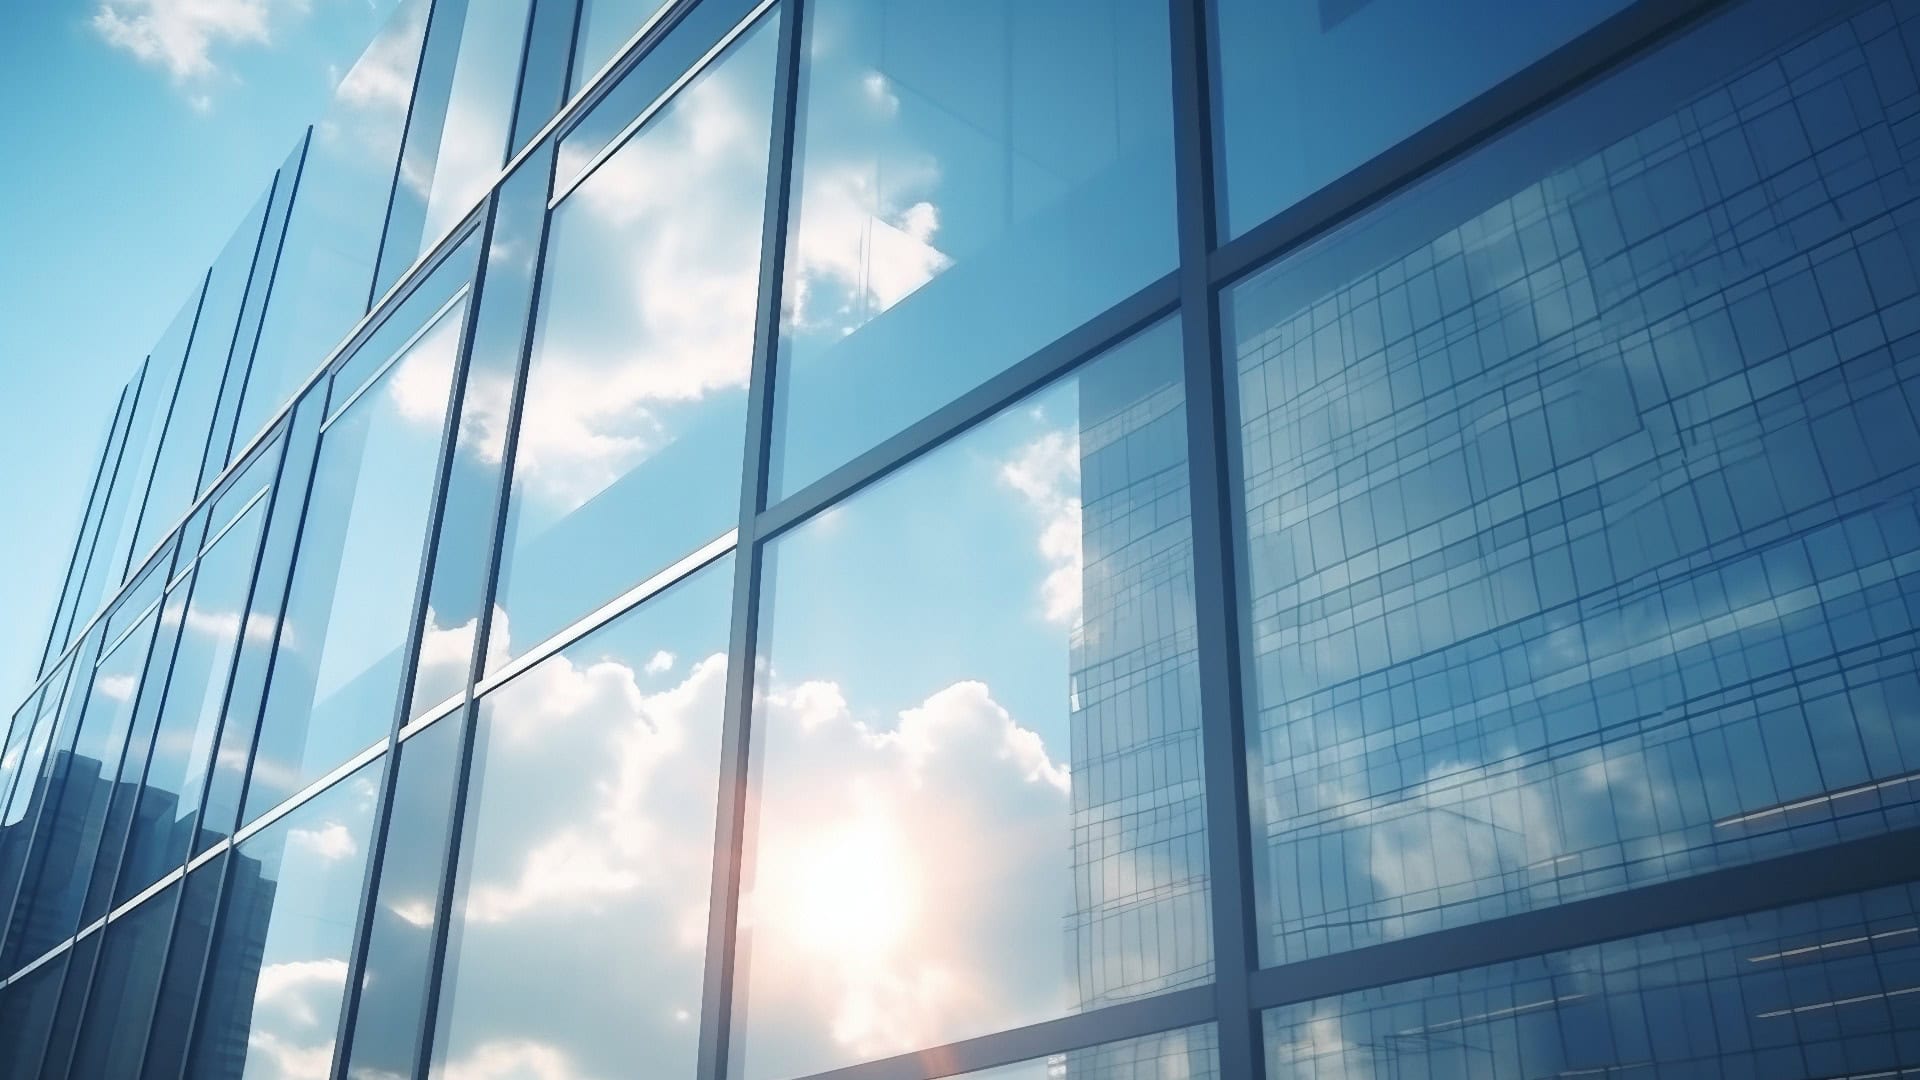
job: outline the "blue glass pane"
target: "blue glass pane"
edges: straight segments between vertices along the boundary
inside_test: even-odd
[[[1538,1077],[1897,1077],[1920,1067],[1920,1002],[1913,1001],[1920,962],[1920,888],[1905,886],[1771,911],[1288,1006],[1264,1014],[1268,1080],[1359,1080],[1406,1076],[1522,1080]]]
[[[727,663],[732,561],[726,557],[519,675],[480,702],[435,1047],[436,1075],[549,1070],[560,1075],[629,1075],[641,1061],[650,1075],[683,1076],[695,1073]]]
[[[614,58],[623,45],[667,5],[667,0],[582,0],[572,66],[571,87],[576,90]]]
[[[1211,0],[1216,78],[1216,162],[1222,237],[1236,235],[1294,204],[1500,83],[1627,5],[1627,0],[1449,0]]]
[[[91,610],[81,610],[89,566],[96,543],[97,533],[109,498],[112,479],[136,397],[133,388],[123,388],[105,436],[66,577],[43,659],[43,668],[65,650]]]
[[[122,1033],[134,1043],[124,1052],[138,1054],[137,1039],[146,1038],[143,1080],[179,1080],[188,1048],[187,1041],[196,1011],[226,864],[232,853],[223,851],[185,876],[177,914],[166,950],[164,968],[148,1034],[132,1027],[132,1017],[127,1018],[130,1029]]]
[[[12,1077],[36,1076],[58,1005],[68,957],[63,954],[0,990],[0,1074]]]
[[[1169,11],[1164,0],[989,0],[963,5],[929,5],[910,0],[822,0],[808,5],[799,136],[783,295],[773,491],[780,496],[806,485],[1169,271],[1175,263]]]
[[[428,250],[469,212],[489,189],[505,161],[520,66],[532,0],[469,0],[461,23],[451,28],[459,33],[457,57],[444,105],[444,117],[425,169],[402,170],[400,181],[425,202],[419,252]],[[421,123],[421,109],[416,105],[414,124]]]
[[[1920,819],[1920,334],[1916,186],[1894,145],[1905,106],[1886,99],[1889,71],[1912,82],[1916,62],[1890,21],[1874,46],[1847,24],[1806,34],[1827,9],[1779,3],[1734,12],[1231,291],[1225,304],[1240,411],[1252,637],[1253,746],[1266,963],[1297,960],[1912,824]]]
[[[150,1022],[156,1007],[174,916],[184,887],[177,882],[108,925],[69,1076],[74,1078],[99,1077],[136,1077],[139,1072]]]
[[[778,20],[766,17],[676,94],[554,211],[515,459],[505,549],[488,650],[495,664],[520,653],[728,530],[737,521]]]
[[[761,619],[763,676],[752,726],[761,770],[750,896],[744,899],[741,993],[735,1039],[748,1080],[813,1073],[1208,982],[1212,975],[1183,372],[1177,323],[1162,323],[772,543]]]
[[[142,783],[115,900],[124,901],[182,863],[189,849],[210,757],[219,726],[235,651],[243,638],[262,646],[268,629],[246,618],[247,600],[266,512],[265,500],[253,504],[200,558],[188,595],[182,592],[181,637],[159,722],[150,763]]]
[[[312,1062],[331,1062],[382,768],[384,757],[361,768],[234,849],[212,951],[187,1076],[311,1076]]]
[[[430,3],[426,0],[404,0],[392,19],[336,88],[327,116],[312,129],[298,177],[298,184],[236,429],[235,441],[242,444],[289,398],[369,308],[376,265]]]
[[[351,382],[334,387],[332,420],[324,429],[248,785],[244,824],[387,734],[395,711],[420,564],[424,553],[449,392],[464,319],[464,303],[448,308],[374,379],[356,390]]]
[[[307,145],[303,138],[280,168],[268,190],[266,212],[261,227],[259,243],[253,257],[249,280],[237,318],[227,372],[212,419],[208,448],[200,479],[201,490],[211,487],[230,460],[244,451],[265,418],[266,411],[253,416],[254,427],[236,430],[251,378],[252,360],[282,245],[299,172]]]

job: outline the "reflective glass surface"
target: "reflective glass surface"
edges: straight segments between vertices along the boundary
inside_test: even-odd
[[[735,1023],[747,1078],[800,1075],[1009,1028],[1209,980],[1212,974],[1182,370],[1177,325],[1163,323],[773,543],[761,616],[763,677],[752,730],[760,743],[757,841],[743,912],[744,1020]]]
[[[626,1075],[642,1060],[655,1076],[693,1075],[698,1036],[731,595],[731,558],[710,566],[503,685],[480,704],[434,1057],[437,1074]]]
[[[145,1080],[176,1080],[180,1077],[188,1049],[187,1040],[195,1017],[227,860],[232,857],[231,851],[224,851],[186,875],[161,977],[160,987],[147,1038],[145,1066],[139,1075]],[[138,1038],[138,1031],[124,1031],[127,1036]]]
[[[216,539],[200,559],[190,583],[177,588],[169,598],[167,613],[180,619],[180,639],[127,843],[127,852],[114,899],[124,901],[180,864],[188,853],[212,751],[219,730],[234,655],[243,640],[256,648],[266,648],[272,630],[247,617],[248,597],[268,506],[263,497]]]
[[[58,1002],[69,955],[63,954],[0,990],[0,1074],[16,1077],[37,1076]]]
[[[174,916],[184,885],[176,883],[107,926],[69,1077],[138,1077],[150,1023],[157,1001]]]
[[[1168,6],[1160,0],[990,0],[964,5],[930,5],[907,0],[822,0],[808,5],[798,150],[783,302],[774,494],[795,491],[1174,268],[1175,254]]]
[[[1089,1047],[996,1068],[960,1074],[962,1080],[1164,1080],[1215,1080],[1220,1074],[1217,1051],[1217,1034],[1212,1026],[1204,1025]]]
[[[1865,46],[1850,24],[1781,42],[1783,17],[1702,31],[1233,290],[1225,303],[1241,417],[1256,713],[1251,719],[1267,962],[1291,961],[1915,823],[1920,790],[1920,426],[1920,287],[1913,183],[1895,135],[1917,70],[1908,50]]]
[[[448,309],[365,387],[336,386],[329,402],[334,418],[323,432],[306,515],[248,786],[243,822],[260,814],[388,733],[394,714],[428,523],[451,379],[456,360],[464,306]]]
[[[71,742],[55,742],[46,767],[50,782],[34,835],[18,898],[13,904],[4,957],[9,967],[35,958],[74,933],[140,691],[150,643],[159,619],[151,610],[94,670],[86,702]]]
[[[1531,64],[1627,5],[1626,0],[1554,0],[1538,4],[1502,0],[1211,0],[1216,80],[1215,140],[1220,230],[1223,237],[1237,235],[1308,196]]]
[[[331,1060],[363,879],[366,853],[384,758],[370,763],[233,849],[198,1017],[187,1075],[303,1079]]]
[[[379,251],[430,4],[429,0],[403,0],[392,20],[337,85],[327,115],[311,130],[236,431],[235,439],[243,444],[315,369],[369,307]]]
[[[578,26],[575,41],[571,88],[577,90],[612,59],[624,44],[667,4],[668,0],[581,0]]]
[[[356,1080],[380,1080],[411,1075],[419,1044],[433,959],[432,947],[449,835],[449,820],[459,768],[464,714],[456,712],[402,743],[368,944],[352,1040],[347,1057],[347,1076]]]
[[[127,391],[133,406],[111,469],[104,481],[106,494],[74,611],[75,626],[82,626],[115,592],[125,579],[133,538],[133,529],[153,461],[153,444],[171,393],[170,384],[163,398],[159,387],[169,377],[150,359],[130,383]]]
[[[61,654],[93,611],[82,606],[99,598],[88,593],[87,578],[99,528],[111,493],[112,480],[137,396],[137,387],[131,384],[121,392],[97,462],[93,483],[75,542],[43,660],[43,667]]]
[[[264,418],[264,411],[253,416],[253,427],[237,431],[241,411],[251,383],[252,360],[277,265],[306,144],[303,138],[279,169],[268,189],[267,206],[249,280],[235,326],[227,375],[222,385],[209,432],[209,441],[200,479],[200,489],[210,488],[227,464],[246,449]],[[255,389],[256,407],[262,407],[258,399],[262,391]]]
[[[137,416],[122,468],[121,481],[132,485],[121,525],[109,518],[106,524],[109,536],[118,534],[120,547],[109,552],[108,570],[119,575],[106,582],[109,590],[137,568],[167,527],[175,524],[186,508],[183,501],[164,510],[152,500],[160,456],[181,385],[186,352],[196,324],[204,281],[179,310],[155,346],[148,362],[146,379],[142,389],[142,410],[151,410],[146,418]]]
[[[554,210],[539,315],[527,379],[490,651],[497,661],[516,655],[731,528],[737,517],[772,102],[777,17],[767,16],[678,92]]]
[[[1915,976],[1920,970],[1920,890],[1906,886],[1782,909],[1289,1006],[1264,1015],[1269,1079],[1336,1080],[1408,1075],[1518,1080],[1537,1077],[1897,1077],[1920,1067],[1920,1003]]]

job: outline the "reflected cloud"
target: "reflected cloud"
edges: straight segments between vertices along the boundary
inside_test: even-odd
[[[794,241],[794,262],[783,304],[783,319],[790,328],[807,332],[847,335],[909,296],[953,264],[953,259],[934,245],[942,214],[930,197],[901,202],[897,192],[931,192],[940,178],[938,162],[928,154],[910,162],[889,162],[886,194],[876,180],[877,164],[857,161],[825,164],[809,172]],[[898,98],[890,98],[897,112]]]
[[[359,849],[352,835],[345,825],[338,822],[328,822],[317,828],[295,828],[290,831],[288,839],[290,845],[327,862],[335,861],[355,855]]]
[[[510,1077],[519,1080],[572,1080],[585,1074],[577,1071],[571,1059],[558,1048],[536,1040],[514,1039],[485,1042],[477,1047],[472,1053],[446,1063],[442,1074],[446,1080],[499,1080]]]
[[[103,696],[112,700],[123,703],[131,701],[140,681],[138,675],[117,673],[100,677],[96,683],[96,691]]]
[[[1060,429],[1048,432],[1024,446],[1016,457],[1001,466],[1001,480],[1021,495],[1043,520],[1037,547],[1049,566],[1042,588],[1042,606],[1047,620],[1072,627],[1080,622],[1084,571],[1081,484],[1081,451],[1077,430]]]

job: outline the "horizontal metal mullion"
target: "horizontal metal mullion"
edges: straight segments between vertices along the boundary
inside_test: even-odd
[[[1169,273],[824,476],[768,508],[756,517],[752,537],[741,537],[742,544],[768,538],[829,507],[910,462],[978,422],[993,415],[1176,310],[1179,302],[1178,271]],[[777,458],[781,447],[773,446],[770,452]]]
[[[800,1080],[931,1080],[1042,1058],[1054,1054],[1180,1029],[1213,1021],[1214,989],[1210,986],[1200,986],[1110,1006],[1083,1013],[870,1062],[806,1076]]]
[[[1729,0],[1640,0],[1361,165],[1246,232],[1220,245],[1209,259],[1208,276],[1216,287],[1222,286],[1325,233],[1438,168],[1466,154],[1511,125],[1569,95],[1603,73],[1724,5]]]
[[[1920,880],[1920,826],[1631,889],[1258,971],[1251,980],[1253,1006],[1264,1009],[1520,959]]]

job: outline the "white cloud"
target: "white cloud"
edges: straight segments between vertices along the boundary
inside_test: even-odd
[[[215,46],[237,44],[267,45],[272,40],[271,25],[279,11],[304,9],[304,4],[266,0],[106,0],[97,7],[89,25],[110,46],[125,50],[141,61],[164,68],[176,82],[210,77],[219,71],[211,55]]]
[[[924,197],[905,202],[881,193],[873,163],[833,161],[807,173],[797,220],[796,258],[783,304],[783,317],[789,327],[844,336],[907,297],[952,265],[953,260],[934,244],[941,223],[937,204]],[[889,163],[888,192],[932,191],[939,179],[938,163],[929,157],[906,163]]]
[[[358,852],[358,847],[351,833],[345,825],[337,822],[328,822],[317,828],[293,828],[289,834],[289,844],[325,861],[335,861],[352,856]]]
[[[255,988],[255,1009],[278,1009],[288,1021],[309,1026],[316,1024],[322,1019],[312,999],[316,994],[333,1001],[345,984],[348,968],[346,961],[338,958],[267,964],[260,969]]]
[[[674,654],[665,650],[656,651],[643,668],[645,674],[652,675],[662,674],[671,670],[675,662]]]
[[[1084,568],[1080,469],[1081,457],[1078,435],[1070,429],[1052,430],[1025,445],[1015,457],[1001,466],[1001,480],[1020,494],[1041,517],[1042,525],[1037,547],[1050,568],[1042,586],[1042,607],[1048,620],[1070,626],[1080,621]]]
[[[448,1080],[573,1080],[586,1074],[577,1070],[569,1057],[559,1049],[543,1042],[527,1039],[503,1039],[484,1042],[471,1052],[445,1064],[443,1076]]]
[[[100,678],[96,684],[98,692],[107,698],[123,703],[131,700],[139,685],[139,677],[131,674],[110,674]]]

